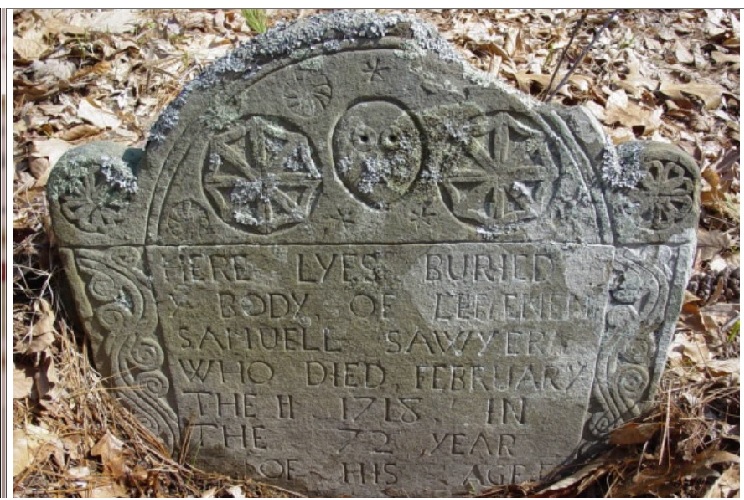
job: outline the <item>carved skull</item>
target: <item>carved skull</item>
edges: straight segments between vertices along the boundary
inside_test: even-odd
[[[352,194],[365,203],[376,208],[388,208],[389,204],[405,195],[416,177],[421,167],[422,151],[421,133],[409,113],[397,105],[386,101],[367,101],[355,105],[348,109],[336,126],[333,140],[336,169],[340,178]]]

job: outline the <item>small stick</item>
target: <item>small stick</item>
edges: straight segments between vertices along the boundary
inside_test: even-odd
[[[556,88],[551,91],[545,101],[548,101],[552,99],[560,88],[565,84],[589,51],[596,42],[601,34],[609,25],[619,12],[621,9],[615,9],[610,15],[600,29],[596,31],[591,41],[583,50],[579,57],[569,69],[568,71]]]
[[[545,96],[550,90],[558,73],[569,48],[570,48],[573,43],[575,37],[579,30],[584,24],[585,21],[588,14],[588,10],[586,8],[583,12],[581,17],[574,27],[569,40],[567,44],[561,52],[557,65],[552,75],[549,83],[543,93],[543,100],[545,100]]]

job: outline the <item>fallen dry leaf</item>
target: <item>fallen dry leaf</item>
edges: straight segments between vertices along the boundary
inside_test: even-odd
[[[688,95],[694,96],[702,100],[705,108],[710,110],[718,108],[722,102],[722,95],[725,90],[722,86],[715,84],[705,84],[697,83],[677,84],[671,83],[666,80],[662,80],[659,91],[671,98],[677,100],[683,100],[688,99]]]
[[[40,400],[49,394],[52,388],[59,380],[53,358],[45,353],[41,353],[42,360],[39,364],[37,370],[34,374],[34,379],[37,395]]]
[[[201,498],[215,498],[215,495],[217,491],[217,487],[212,487],[207,490],[201,495]]]
[[[139,13],[132,9],[113,9],[92,13],[88,12],[78,13],[73,13],[69,20],[69,24],[83,29],[92,32],[114,33],[118,34],[133,31],[143,20]]]
[[[740,487],[740,465],[734,465],[723,472],[706,493],[704,498],[735,498],[739,497]]]
[[[78,117],[83,119],[102,129],[109,128],[118,128],[121,124],[120,119],[114,114],[104,110],[93,104],[86,98],[81,100],[77,111]]]
[[[736,65],[740,64],[740,54],[728,54],[718,51],[714,51],[710,54],[712,58],[716,64],[722,64],[731,63]]]
[[[14,429],[13,436],[13,476],[14,478],[33,462],[35,448],[38,448],[38,444],[31,441],[26,433],[23,429]]]
[[[641,66],[638,60],[633,59],[628,62],[628,74],[624,76],[626,78],[612,82],[615,83],[635,98],[640,98],[644,90],[644,89],[652,91],[656,88],[657,84],[655,80],[645,77],[641,72]],[[588,101],[593,104],[597,104],[592,101]]]
[[[13,378],[13,399],[21,399],[29,396],[33,387],[34,382],[33,377],[28,375],[26,370],[20,369],[14,365]]]
[[[19,37],[13,37],[13,49],[22,60],[30,61],[38,59],[51,48],[43,42],[43,33],[34,32],[30,32],[25,34],[23,38]]]
[[[596,461],[589,464],[569,476],[554,483],[548,487],[540,491],[533,496],[537,497],[561,497],[565,493],[577,494],[582,491],[598,477],[604,472],[601,462]]]
[[[663,111],[660,107],[653,110],[646,109],[630,101],[627,94],[622,90],[617,90],[608,96],[604,117],[605,115],[604,123],[608,125],[619,124],[625,127],[644,127],[644,134],[649,134],[661,126],[661,116]]]
[[[694,57],[692,53],[678,40],[675,45],[675,49],[674,53],[676,58],[679,63],[686,64],[690,64],[694,63]]]
[[[91,450],[92,456],[100,456],[101,460],[105,467],[109,469],[114,478],[118,479],[124,476],[128,469],[124,462],[125,458],[124,453],[124,443],[112,434],[107,431],[101,439],[95,444]]]
[[[246,498],[241,487],[237,485],[234,485],[227,488],[227,492],[234,498]]]
[[[33,463],[36,459],[53,455],[57,464],[64,468],[64,445],[57,435],[42,427],[31,424],[27,424],[24,428],[18,429],[14,429],[13,438],[13,473],[14,477],[19,474],[27,467]]]
[[[60,139],[71,142],[95,136],[101,132],[100,128],[94,125],[83,124],[75,126],[70,129],[66,130],[59,135]]]
[[[738,383],[740,379],[740,358],[732,358],[730,359],[717,359],[709,361],[707,364],[708,371],[712,376],[717,377],[731,376],[734,381]]]
[[[28,344],[26,353],[38,353],[47,349],[55,341],[54,326],[55,315],[48,301],[42,298],[37,302],[36,307],[38,314],[36,321],[29,331],[31,340]]]
[[[632,422],[615,429],[610,435],[610,443],[617,445],[627,445],[640,444],[644,443],[653,437],[661,427],[661,423],[638,423]]]
[[[34,78],[38,81],[49,79],[53,81],[69,80],[76,71],[76,67],[74,63],[70,61],[57,59],[48,59],[46,60],[35,60],[31,66],[31,68],[34,74]]]
[[[49,159],[50,168],[54,166],[62,155],[68,150],[73,147],[73,145],[63,140],[51,138],[50,139],[33,141],[31,147],[31,156],[37,158],[42,157]]]
[[[731,247],[732,242],[730,237],[727,233],[717,230],[708,231],[699,227],[697,234],[697,247],[700,252],[701,256],[700,256],[703,261],[709,260],[722,251]]]

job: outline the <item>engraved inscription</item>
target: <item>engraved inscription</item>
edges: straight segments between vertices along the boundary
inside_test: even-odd
[[[592,303],[580,298],[588,287],[608,287],[612,251],[606,247],[593,248],[587,261],[601,264],[580,280],[566,273],[566,264],[581,247],[474,243],[453,245],[360,245],[352,249],[338,245],[293,245],[280,252],[269,246],[249,245],[221,249],[210,247],[159,247],[151,254],[156,280],[166,293],[163,302],[173,309],[176,327],[169,337],[170,367],[177,383],[178,413],[192,425],[192,449],[218,446],[238,455],[246,453],[254,470],[264,467],[263,477],[283,477],[313,468],[312,464],[271,461],[279,447],[276,436],[293,435],[294,429],[312,427],[325,438],[317,443],[339,465],[338,480],[355,486],[396,484],[400,479],[397,460],[358,459],[362,449],[370,457],[397,457],[399,450],[415,448],[427,460],[469,459],[461,468],[462,477],[488,479],[489,469],[479,470],[485,457],[516,463],[529,452],[530,440],[522,437],[548,424],[537,409],[549,404],[562,413],[581,412],[583,395],[591,389],[594,361],[577,342],[575,331],[583,332],[582,343],[597,343],[596,327],[604,321],[604,304],[613,294]],[[198,317],[172,304],[175,293],[181,303],[206,303],[210,314]],[[456,409],[457,421],[431,431],[445,413],[431,411],[438,407]],[[515,474],[534,477],[534,471],[517,469],[493,469],[490,480]],[[388,273],[402,277],[398,282],[382,278]],[[413,314],[410,319],[401,325],[400,318]]]

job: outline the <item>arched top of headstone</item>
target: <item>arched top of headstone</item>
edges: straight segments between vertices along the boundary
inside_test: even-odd
[[[469,65],[431,26],[411,16],[337,11],[277,27],[232,51],[191,81],[159,117],[152,129],[143,161],[130,167],[139,191],[125,192],[102,170],[113,207],[87,221],[81,214],[86,210],[61,207],[69,226],[60,220],[61,240],[73,244],[75,230],[92,233],[86,241],[175,244],[185,237],[201,244],[327,241],[333,243],[359,243],[369,240],[428,241],[434,234],[447,233],[453,241],[548,241],[611,243],[616,240],[660,241],[676,233],[679,223],[694,219],[696,167],[680,154],[667,152],[664,145],[639,143],[619,155],[591,115],[582,109],[543,105]],[[642,188],[631,196],[658,196],[678,178],[687,187],[664,209],[626,199],[636,185]],[[674,169],[650,172],[644,158],[674,156]],[[436,213],[436,224],[421,227],[416,213]],[[348,231],[348,220],[352,220],[363,231]],[[78,176],[79,166],[64,174],[59,175]],[[340,231],[333,220],[346,219]],[[672,183],[652,176],[673,176]]]

